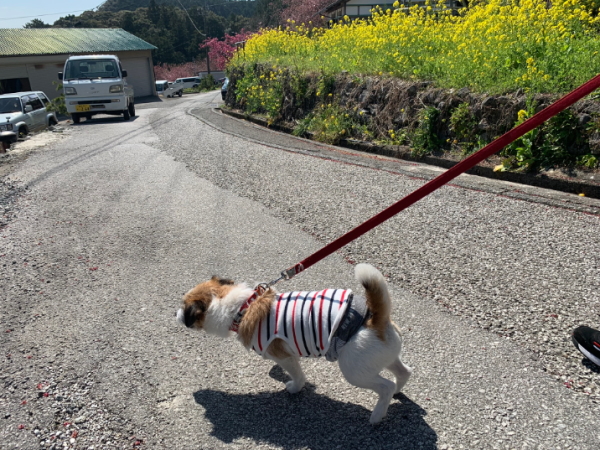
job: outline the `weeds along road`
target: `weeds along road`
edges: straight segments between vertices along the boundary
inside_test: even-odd
[[[403,394],[393,400],[386,420],[375,428],[367,423],[376,395],[346,384],[336,365],[320,360],[302,361],[310,384],[295,397],[283,391],[284,373],[276,366],[243,349],[234,339],[220,340],[177,326],[174,316],[183,292],[214,274],[252,283],[276,278],[277,274],[424,183],[437,169],[334,149],[257,129],[213,112],[220,94],[211,93],[138,106],[135,121],[101,117],[72,127],[67,138],[33,155],[8,177],[23,187],[13,219],[0,231],[1,337],[0,448],[164,449],[419,449],[482,448],[597,449],[600,442],[600,374],[571,347],[569,332],[578,323],[600,327],[598,201],[463,176],[289,282],[278,285],[280,290],[348,287],[361,291],[352,278],[352,261],[373,263],[388,276],[394,300],[393,317],[404,335],[404,360],[416,369]]]

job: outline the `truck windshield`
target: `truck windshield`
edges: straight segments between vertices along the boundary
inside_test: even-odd
[[[119,77],[119,72],[116,61],[111,59],[92,59],[88,60],[74,60],[68,61],[65,71],[64,80],[82,79],[113,78]]]
[[[0,114],[7,113],[22,112],[21,100],[17,97],[7,97],[5,98],[0,98]]]

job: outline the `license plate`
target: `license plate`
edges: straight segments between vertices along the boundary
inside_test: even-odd
[[[87,112],[91,110],[91,106],[87,104],[84,104],[80,105],[76,105],[75,107],[77,112]]]

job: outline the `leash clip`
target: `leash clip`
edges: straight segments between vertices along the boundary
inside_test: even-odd
[[[292,278],[296,275],[304,270],[304,266],[300,263],[296,265],[285,270],[281,272],[281,277],[280,279],[290,280]]]
[[[270,287],[271,286],[267,283],[260,283],[255,287],[255,291],[259,297],[260,296],[263,295]]]

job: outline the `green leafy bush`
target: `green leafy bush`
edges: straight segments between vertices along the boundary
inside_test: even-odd
[[[410,139],[412,147],[411,152],[416,156],[422,156],[440,149],[440,140],[437,134],[437,123],[441,112],[436,107],[427,107],[419,112],[419,125],[413,132]]]

